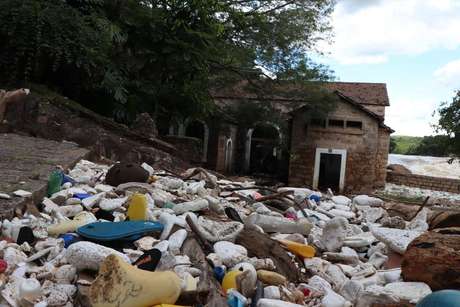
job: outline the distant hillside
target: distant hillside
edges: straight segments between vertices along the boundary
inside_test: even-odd
[[[392,136],[391,138],[394,143],[391,153],[400,154],[408,154],[410,150],[415,148],[419,146],[423,138],[422,137],[404,136]]]

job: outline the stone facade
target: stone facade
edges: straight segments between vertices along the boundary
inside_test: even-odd
[[[238,139],[237,135],[238,131],[238,127],[236,125],[214,119],[210,125],[210,137],[208,151],[207,167],[214,169],[219,172],[226,173],[233,173],[235,170],[235,162],[237,158]]]
[[[385,108],[389,105],[386,85],[381,83],[362,83],[332,82],[322,85],[340,98],[336,109],[328,115],[328,124],[323,127],[311,123],[301,107],[308,104],[301,97],[281,98],[276,96],[260,97],[244,90],[240,87],[213,94],[214,102],[220,111],[212,116],[200,120],[206,132],[204,136],[195,134],[192,136],[204,140],[202,154],[205,158],[201,161],[204,166],[222,173],[252,174],[269,177],[297,186],[315,187],[318,179],[315,175],[315,159],[318,149],[326,150],[333,149],[346,154],[346,158],[341,165],[347,165],[341,172],[341,188],[347,192],[369,192],[375,188],[384,186],[386,178],[386,169],[391,129],[384,125]],[[238,119],[225,110],[236,107],[244,102],[251,102],[257,104],[270,104],[281,116],[282,123],[270,122],[254,113],[251,123],[238,124]],[[173,121],[178,124],[178,129],[170,128],[168,134],[187,135],[187,124],[197,120],[189,118]],[[329,119],[336,122],[329,125]],[[180,148],[179,144],[173,143],[176,147]]]
[[[412,174],[404,174],[388,171],[387,177],[387,181],[395,184],[416,187],[424,189],[434,190],[455,193],[460,193],[460,180],[456,179],[436,177]]]
[[[344,185],[344,191],[365,192],[384,185],[386,177],[385,169],[387,164],[390,132],[388,128],[382,126],[380,122],[366,112],[342,99],[338,104],[335,110],[328,115],[328,119],[343,121],[343,127],[332,126],[320,127],[316,126],[309,120],[304,112],[295,112],[292,119],[291,150],[289,185],[314,187],[315,157],[317,148],[346,150],[346,161]],[[361,128],[347,127],[347,121],[363,123]]]

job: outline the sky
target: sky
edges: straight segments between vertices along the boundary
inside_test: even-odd
[[[431,125],[437,121],[433,114],[442,101],[451,101],[455,90],[460,88],[460,0],[338,0],[332,19],[334,35],[332,44],[321,44],[319,48],[327,53],[318,60],[330,67],[339,81],[362,82],[386,82],[391,105],[386,112],[386,123],[396,131],[394,135],[422,136],[436,134]]]

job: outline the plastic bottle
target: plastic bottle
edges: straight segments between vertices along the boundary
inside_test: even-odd
[[[136,193],[132,195],[129,205],[127,213],[127,217],[128,216],[130,221],[133,221],[138,220],[143,221],[148,220],[148,204],[147,199],[145,195],[138,193]]]
[[[31,301],[32,301],[40,297],[42,293],[41,288],[40,282],[36,279],[34,278],[31,278],[27,279],[23,279],[18,288],[18,297],[21,299],[25,299]]]
[[[290,251],[295,254],[304,258],[311,258],[315,256],[315,252],[316,252],[315,248],[311,246],[306,244],[302,244],[295,242],[287,240],[277,240]]]
[[[52,171],[49,177],[48,182],[47,192],[48,196],[50,196],[60,191],[63,179],[63,175],[61,171],[57,170],[53,170],[55,171]]]
[[[237,288],[236,277],[243,273],[240,271],[230,271],[226,273],[222,281],[222,287],[225,292],[226,292],[231,289],[235,289]]]
[[[227,303],[229,307],[243,307],[247,305],[247,299],[240,293],[236,290],[234,289],[230,289],[227,293]]]

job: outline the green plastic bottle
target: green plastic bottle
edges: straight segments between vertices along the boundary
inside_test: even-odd
[[[48,180],[48,184],[47,191],[48,197],[60,191],[61,189],[62,181],[63,177],[61,172],[58,170],[54,170],[50,175]]]

